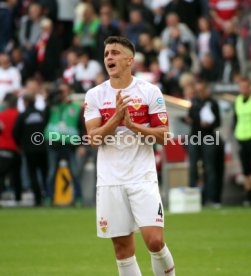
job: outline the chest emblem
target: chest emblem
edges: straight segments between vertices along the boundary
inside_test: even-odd
[[[142,99],[140,98],[136,97],[132,99],[131,100],[131,105],[135,110],[139,110],[142,105]]]

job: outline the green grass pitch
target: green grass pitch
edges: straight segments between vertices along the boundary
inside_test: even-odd
[[[0,276],[51,276],[55,275],[66,276],[76,275],[95,276],[117,276],[117,270],[112,246],[109,239],[100,239],[96,237],[95,214],[95,209],[72,209],[44,208],[34,209],[0,209]],[[170,215],[166,213],[166,240],[174,256],[177,276],[251,276],[251,208],[244,209],[240,208],[225,208],[220,210],[213,210],[207,209],[197,214]],[[141,239],[140,234],[136,234],[136,254],[143,276],[148,276],[152,275],[149,255]]]

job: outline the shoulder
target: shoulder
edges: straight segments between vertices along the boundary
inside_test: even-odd
[[[149,93],[156,92],[156,91],[161,92],[159,88],[157,88],[159,87],[147,81],[143,80],[140,79],[135,77],[136,83],[137,86],[144,89],[145,92]]]
[[[106,81],[88,90],[85,97],[87,99],[93,98],[97,100],[102,97],[103,93],[108,87],[108,81]]]
[[[163,95],[159,87],[147,81],[139,79],[136,79],[136,86],[140,93],[148,104],[156,104],[154,103],[163,104],[164,102]]]

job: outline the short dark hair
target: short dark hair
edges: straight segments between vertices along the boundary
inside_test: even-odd
[[[132,42],[125,37],[121,36],[110,36],[104,41],[104,45],[105,47],[109,44],[114,44],[116,43],[120,44],[125,47],[132,51],[134,57],[135,53],[135,47]]]
[[[14,93],[10,92],[8,93],[4,96],[3,102],[7,105],[6,106],[9,108],[13,108],[17,106],[17,97]]]

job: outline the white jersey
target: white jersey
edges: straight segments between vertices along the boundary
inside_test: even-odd
[[[75,75],[76,67],[77,66],[71,66],[67,68],[66,68],[63,73],[63,78],[65,82],[69,84],[73,84]]]
[[[40,94],[37,94],[35,97],[35,108],[41,111],[45,110],[46,106],[46,101],[44,96]],[[24,100],[23,102],[23,97],[21,94],[18,98],[17,104],[17,108],[20,113],[24,112],[26,108],[25,107]]]
[[[81,63],[77,64],[75,68],[75,76],[77,81],[81,82],[82,85],[85,91],[86,91],[92,87],[98,74],[102,72],[102,68],[100,64],[95,60],[89,60],[88,64],[85,66]]]
[[[21,76],[17,68],[11,66],[9,67],[10,68],[4,69],[0,67],[0,102],[2,101],[7,93],[15,92],[21,88]]]
[[[122,185],[134,183],[157,181],[156,167],[153,148],[150,140],[150,145],[138,139],[139,135],[134,133],[120,123],[115,132],[115,141],[100,145],[98,151],[97,170],[98,174],[97,179],[97,186],[116,185]],[[139,124],[149,127],[154,127],[168,124],[168,120],[163,96],[158,87],[147,82],[134,77],[132,83],[126,88],[122,90],[122,95],[129,95],[131,99],[129,109],[131,120]],[[108,121],[115,112],[116,104],[116,89],[112,88],[109,80],[88,91],[86,95],[85,106],[85,122],[95,118],[101,118],[102,126]]]

